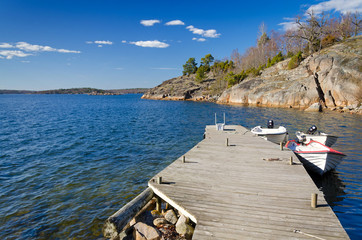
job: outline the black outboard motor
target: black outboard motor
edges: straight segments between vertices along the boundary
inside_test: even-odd
[[[270,128],[274,128],[274,124],[273,120],[268,120],[268,122],[267,127]]]
[[[309,134],[313,134],[317,131],[317,127],[314,125],[313,125],[308,129],[307,133]]]

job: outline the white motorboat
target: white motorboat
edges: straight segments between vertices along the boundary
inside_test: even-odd
[[[297,137],[299,142],[306,144],[307,144],[312,140],[319,142],[329,147],[330,147],[335,143],[336,143],[338,137],[321,132],[317,132],[317,127],[314,125],[313,125],[308,129],[307,133],[302,133],[304,132],[297,131],[296,134]]]
[[[328,147],[330,147],[334,144],[335,144],[338,138],[337,136],[332,135],[321,132],[316,133],[312,134],[306,134],[302,132],[298,131],[296,133],[297,139],[298,137],[299,142],[304,142],[302,143],[307,144],[312,140],[319,142]]]
[[[340,152],[328,147],[321,143],[314,140],[310,140],[308,144],[299,143],[293,140],[287,142],[285,146],[293,151],[301,162],[302,162],[305,167],[321,175],[335,168],[342,160],[346,155]]]
[[[260,126],[257,126],[252,129],[251,128],[251,133],[252,133],[258,136],[261,136],[267,140],[277,144],[283,143],[287,141],[288,140],[287,137],[288,137],[286,128],[282,126],[277,127],[279,128],[274,128],[274,124],[272,120],[269,120],[268,123],[268,128],[264,128]]]

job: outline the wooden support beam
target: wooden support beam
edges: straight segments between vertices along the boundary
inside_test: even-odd
[[[103,228],[103,234],[105,238],[109,238],[113,239],[117,237],[123,230],[132,219],[152,198],[154,194],[152,188],[148,188],[132,200],[111,216],[107,219]]]
[[[314,193],[312,193],[311,196],[311,207],[313,208],[317,208],[317,202],[318,194]]]
[[[161,212],[161,198],[157,196],[156,197],[156,210],[159,212]]]
[[[159,176],[157,178],[157,184],[162,184],[162,178],[163,177]]]

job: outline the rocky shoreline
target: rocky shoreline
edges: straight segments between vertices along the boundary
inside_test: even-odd
[[[297,68],[289,70],[287,67],[289,59],[283,61],[263,70],[260,76],[252,77],[247,78],[240,83],[219,93],[213,93],[212,88],[221,77],[212,73],[208,74],[207,79],[200,83],[194,81],[195,75],[183,76],[171,79],[166,81],[160,85],[147,91],[141,98],[147,99],[168,100],[179,100],[202,101],[214,102],[222,104],[235,104],[249,106],[293,108],[308,111],[328,111],[345,112],[358,114],[362,114],[362,36],[352,38],[348,39],[342,43],[334,45],[312,55],[307,57]]]

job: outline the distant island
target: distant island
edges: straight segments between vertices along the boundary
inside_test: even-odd
[[[72,88],[68,89],[64,89],[46,90],[39,91],[21,90],[1,90],[0,88],[0,94],[77,94],[98,95],[114,95],[133,94],[139,94],[137,93],[143,94],[149,89],[145,88],[141,88],[123,89],[115,89],[107,90],[92,88]]]

